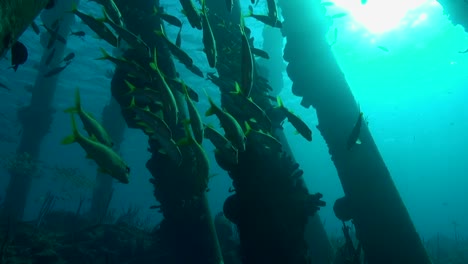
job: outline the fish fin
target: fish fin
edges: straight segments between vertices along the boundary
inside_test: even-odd
[[[100,50],[103,56],[99,58],[95,59],[96,60],[106,60],[110,58],[111,57],[107,51],[101,47],[100,46]]]
[[[64,145],[73,143],[77,141],[77,137],[78,139],[80,136],[79,132],[78,132],[75,119],[73,114],[72,113],[71,118],[72,128],[73,134],[63,139],[61,143],[64,144]]]
[[[245,129],[244,135],[247,136],[252,130],[252,129],[248,122],[246,121],[244,122],[245,126],[246,130]]]
[[[358,145],[361,145],[362,143],[362,142],[359,137],[356,141],[357,146]]]
[[[296,135],[300,135],[300,132],[296,130],[294,133]]]
[[[74,143],[75,141],[76,143],[76,139],[74,135],[70,135],[66,137],[61,141],[61,144],[65,145]]]
[[[130,94],[135,92],[136,90],[136,88],[133,84],[126,80],[123,81],[125,82],[127,86],[130,90],[127,94]]]

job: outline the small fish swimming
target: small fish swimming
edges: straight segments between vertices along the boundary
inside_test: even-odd
[[[111,26],[118,35],[127,43],[132,47],[143,52],[149,56],[151,55],[151,51],[148,45],[138,36],[128,30],[122,26],[119,25],[113,22],[111,18],[109,18],[109,17],[105,10],[103,10],[104,18],[101,20]]]
[[[347,143],[347,149],[350,150],[354,145],[359,144],[357,145],[361,144],[361,142],[359,138],[360,134],[360,130],[362,125],[363,116],[363,112],[360,112],[357,120],[355,125],[352,130],[348,138]]]
[[[250,126],[248,122],[245,122],[246,131],[245,134],[248,139],[253,139],[254,141],[275,152],[282,152],[282,144],[274,137],[273,136],[262,131],[253,130]]]
[[[100,172],[108,174],[122,183],[129,183],[129,177],[130,169],[120,155],[119,155],[110,148],[103,144],[98,142],[97,140],[89,139],[80,134],[77,128],[75,119],[73,113],[71,116],[72,124],[72,128],[73,134],[69,136],[62,140],[62,144],[70,144],[76,142],[84,149],[87,154],[87,157],[95,161],[98,166]]]
[[[92,30],[101,38],[107,42],[114,47],[118,47],[118,40],[116,36],[112,32],[103,22],[103,21],[97,19],[78,10],[76,4],[75,4],[70,12],[75,14],[77,16]]]
[[[152,134],[156,133],[164,139],[169,140],[172,138],[172,132],[170,128],[164,120],[156,114],[152,113],[149,107],[143,108],[138,107],[135,102],[135,98],[132,98],[131,104],[128,108],[135,112],[137,123],[140,126],[144,128],[145,133]]]
[[[11,64],[12,66],[10,68],[14,69],[15,73],[17,71],[18,67],[26,62],[28,58],[28,51],[24,44],[18,41],[16,41],[13,45],[11,49]]]
[[[165,13],[159,11],[155,5],[153,14],[161,19],[174,26],[181,28],[182,26],[182,22],[176,17],[172,15]]]
[[[68,66],[71,62],[70,60],[69,62],[65,63],[67,64],[63,66],[59,66],[55,68],[54,68],[45,74],[44,75],[45,78],[48,78],[58,74],[67,68]]]
[[[161,95],[164,101],[165,113],[165,120],[168,120],[170,126],[178,124],[179,110],[174,96],[170,87],[167,83],[165,79],[164,75],[161,71],[158,66],[157,55],[157,51],[155,46],[153,56],[153,62],[149,65],[154,71],[158,77],[156,79],[158,83],[158,87],[160,88]]]
[[[285,107],[280,97],[279,96],[277,97],[278,107],[281,111],[282,110],[288,120],[294,127],[300,135],[301,135],[308,141],[312,141],[312,133],[311,129],[307,126],[307,124]]]
[[[264,59],[268,59],[270,58],[269,55],[266,51],[258,49],[259,48],[252,48],[251,50],[252,54],[262,58]]]
[[[70,52],[70,53],[66,55],[63,59],[64,63],[65,62],[71,61],[75,56],[75,53],[74,52]]]
[[[31,26],[34,32],[38,35],[40,34],[40,29],[38,25],[33,21],[31,24]]]
[[[243,152],[246,150],[246,138],[244,133],[241,127],[237,121],[232,115],[218,107],[213,101],[209,95],[207,95],[209,101],[210,107],[206,113],[206,116],[215,115],[217,116],[221,124],[221,125],[225,132],[226,138],[229,139],[238,150],[238,151]]]
[[[204,52],[206,53],[207,59],[211,68],[215,68],[216,67],[217,59],[217,50],[216,43],[212,29],[208,19],[205,0],[202,0],[202,12],[201,19],[202,17],[203,36]]]
[[[98,141],[102,144],[106,145],[108,147],[112,147],[114,144],[110,136],[104,127],[94,118],[90,114],[83,110],[81,104],[81,100],[79,88],[76,88],[75,95],[75,106],[65,110],[66,113],[77,114],[80,118],[89,136],[95,136]]]
[[[231,142],[215,129],[210,125],[204,125],[204,137],[212,142],[215,148],[215,153],[221,154],[230,164],[238,164],[238,151]]]
[[[332,14],[331,19],[336,19],[344,17],[348,15],[347,13],[339,13],[337,14],[333,15]]]
[[[157,35],[163,38],[172,54],[183,64],[187,66],[191,66],[193,63],[193,59],[183,50],[175,44],[170,41],[162,30],[160,31],[154,31],[156,35]]]
[[[376,47],[383,51],[388,52],[389,52],[389,49],[383,46],[378,46]]]
[[[253,8],[252,6],[249,6],[249,13],[244,17],[250,17],[254,18],[259,21],[263,23],[272,27],[281,28],[282,28],[282,22],[277,19],[277,17],[272,17],[268,15],[259,15],[254,13]]]
[[[254,60],[250,46],[248,38],[246,34],[243,22],[241,22],[240,28],[242,44],[241,47],[241,61],[242,65],[241,82],[242,93],[248,98],[253,87],[254,77]]]
[[[182,6],[183,10],[183,12],[186,16],[191,26],[200,30],[202,29],[201,17],[200,13],[196,7],[195,6],[192,0],[179,0]]]
[[[201,145],[204,137],[204,132],[203,123],[197,108],[191,99],[187,88],[183,82],[182,83],[184,90],[186,101],[187,106],[190,118],[190,120],[189,120],[195,140]]]
[[[83,31],[73,31],[75,32],[71,32],[70,35],[79,37],[83,37],[87,34]]]

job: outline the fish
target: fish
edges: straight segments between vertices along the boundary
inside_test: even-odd
[[[182,22],[176,17],[172,15],[166,13],[160,12],[156,6],[154,6],[154,10],[153,14],[161,19],[174,26],[181,28],[182,26]]]
[[[321,2],[321,5],[326,7],[331,6],[333,6],[336,5],[332,2]]]
[[[210,106],[205,115],[207,116],[216,115],[220,122],[223,129],[224,129],[226,138],[229,139],[238,150],[238,151],[243,152],[246,150],[246,140],[247,140],[241,127],[237,121],[232,115],[218,107],[213,101],[211,97],[207,94],[206,94],[208,98]]]
[[[347,150],[351,150],[352,147],[357,144],[361,144],[361,142],[359,138],[360,134],[360,130],[362,125],[363,117],[363,112],[360,112],[358,116],[358,118],[351,132],[348,137],[347,144]]]
[[[203,147],[191,136],[190,129],[188,125],[189,122],[184,120],[183,124],[187,137],[179,141],[178,144],[180,146],[190,147],[191,148],[194,161],[190,164],[195,167],[192,170],[193,177],[195,177],[194,186],[196,192],[202,193],[206,191],[208,187],[208,182],[210,178],[210,166],[208,157]]]
[[[260,57],[265,59],[269,59],[270,58],[268,53],[266,51],[255,48],[252,48],[251,50],[252,54]]]
[[[110,44],[111,46],[116,47],[118,46],[118,39],[110,29],[106,26],[102,20],[98,19],[95,18],[89,15],[85,14],[78,10],[76,4],[75,4],[70,12],[75,14],[77,16],[92,30],[101,38]]]
[[[268,131],[270,131],[272,126],[271,121],[263,109],[256,104],[252,99],[245,96],[242,92],[242,90],[237,82],[235,82],[235,91],[229,93],[229,94],[233,101],[243,114],[253,118],[256,122]]]
[[[170,128],[164,120],[156,114],[152,113],[149,107],[143,108],[137,107],[134,96],[128,108],[129,109],[135,112],[136,116],[136,120],[138,125],[144,128],[145,133],[152,135],[152,134],[156,133],[163,138],[167,140],[172,139],[172,132]]]
[[[157,51],[155,46],[153,56],[153,62],[149,66],[153,69],[157,76],[158,88],[160,89],[163,101],[164,101],[165,113],[165,118],[170,121],[170,125],[177,125],[178,121],[179,112],[176,101],[171,89],[167,83],[163,74],[158,67],[157,56]]]
[[[216,67],[217,59],[217,52],[216,43],[212,29],[208,19],[206,7],[206,0],[202,0],[202,16],[203,36],[202,40],[204,45],[204,51],[207,57],[208,63],[211,68],[215,68]]]
[[[188,94],[191,100],[196,101],[194,102],[199,102],[199,97],[196,91],[192,90],[194,89],[188,86],[181,80],[177,78],[171,79],[173,78],[166,78],[166,80],[170,86],[171,87],[177,89],[180,93],[185,94],[185,89],[187,89]]]
[[[178,32],[176,39],[175,45],[179,48],[181,47],[181,36],[182,26],[181,26]]]
[[[87,34],[83,31],[73,31],[75,32],[71,32],[70,35],[79,37],[83,37]]]
[[[119,9],[113,0],[91,0],[89,1],[93,1],[103,6],[105,8],[104,9],[109,16],[112,21],[113,22],[118,25],[123,26],[124,26],[123,19],[121,13]]]
[[[170,41],[167,37],[163,31],[157,30],[156,29],[155,34],[163,38],[172,54],[182,63],[187,66],[191,66],[193,64],[193,60],[185,51],[181,49],[175,44]]]
[[[262,131],[253,130],[250,126],[248,122],[245,122],[246,131],[245,134],[248,139],[253,139],[256,143],[260,143],[261,144],[265,147],[275,152],[282,152],[282,144],[274,137],[273,136]]]
[[[213,126],[204,124],[204,137],[209,140],[210,140],[213,145],[215,148],[215,152],[222,154],[223,158],[226,159],[232,164],[238,164],[238,151],[230,141],[215,129],[214,130]]]
[[[129,183],[129,178],[130,168],[123,159],[120,155],[119,155],[113,150],[107,146],[97,141],[98,140],[89,139],[80,134],[77,128],[75,119],[73,113],[71,116],[72,124],[72,128],[73,134],[63,139],[61,143],[65,145],[68,144],[77,143],[84,149],[87,154],[87,157],[95,161],[98,166],[100,172],[108,174],[120,182],[125,184]]]
[[[383,46],[378,46],[376,47],[383,51],[388,52],[389,52],[389,49]]]
[[[5,85],[6,84],[1,83],[0,82],[0,87],[9,91],[11,90]]]
[[[45,64],[45,65],[49,65],[53,58],[56,50],[55,47],[49,54],[46,59]]]
[[[244,16],[247,17],[251,17],[263,23],[272,27],[278,28],[282,28],[282,22],[276,18],[272,17],[271,17],[268,15],[259,15],[254,13],[253,8],[252,6],[249,6],[249,13]]]
[[[8,68],[11,68],[16,72],[19,66],[23,64],[27,61],[28,57],[28,51],[25,45],[19,41],[16,41],[13,45],[11,49],[11,64],[12,66]]]
[[[188,70],[189,70],[196,75],[202,78],[204,78],[205,77],[203,72],[199,69],[199,67],[194,64],[193,64],[189,66],[185,65]]]
[[[54,30],[53,30],[44,24],[42,26],[46,29],[50,36],[49,41],[47,47],[49,49],[52,47],[56,40],[57,40],[65,44],[67,43],[66,39],[58,33],[58,32],[60,28],[58,27],[54,28]]]
[[[75,53],[73,52],[71,52],[65,56],[62,61],[66,62],[70,61],[75,57]]]
[[[75,106],[66,109],[65,112],[72,114],[77,114],[80,118],[89,136],[95,136],[98,141],[102,144],[106,145],[108,147],[113,147],[114,144],[110,136],[104,127],[93,117],[88,113],[84,111],[81,105],[81,100],[79,88],[76,88],[75,93]]]
[[[111,26],[120,37],[127,43],[132,47],[135,49],[140,50],[151,56],[151,51],[148,45],[139,37],[122,26],[119,25],[113,22],[111,18],[109,18],[109,17],[105,10],[103,10],[104,18],[100,20]]]
[[[183,85],[186,101],[186,102],[189,114],[190,120],[189,120],[195,140],[201,145],[204,137],[204,132],[203,123],[201,119],[200,115],[194,103],[191,99],[187,88],[185,84],[182,81],[182,87]]]
[[[197,9],[194,4],[192,0],[179,0],[181,4],[183,9],[183,13],[185,14],[192,28],[196,28],[200,30],[202,29],[202,25],[200,12]]]
[[[233,5],[233,0],[225,0],[226,6],[229,13],[233,12],[232,11]]]
[[[36,34],[39,35],[40,33],[40,29],[38,25],[33,21],[31,24],[31,27]]]
[[[241,78],[241,86],[243,94],[248,98],[253,87],[254,75],[254,60],[250,46],[248,38],[244,29],[243,23],[241,23],[240,27],[242,43],[241,50],[242,75]]]
[[[303,121],[289,110],[285,107],[280,97],[278,96],[277,98],[278,106],[277,108],[281,110],[285,115],[290,123],[294,126],[298,133],[304,137],[307,141],[312,141],[312,132],[305,122]]]
[[[103,56],[99,58],[95,59],[96,60],[106,60],[110,61],[116,65],[137,78],[145,80],[147,79],[152,80],[151,74],[149,73],[143,68],[139,65],[129,61],[124,58],[118,58],[114,57],[107,53],[107,51],[102,48],[100,48],[101,52]]]
[[[45,74],[44,75],[45,78],[48,78],[54,76],[58,74],[67,68],[68,66],[71,62],[70,60],[69,62],[65,63],[67,64],[63,66],[59,66],[52,69]]]
[[[278,16],[277,7],[275,0],[267,0],[268,12],[268,16],[273,19],[278,20]]]
[[[340,13],[332,15],[329,17],[332,19],[336,19],[344,17],[348,15],[347,13]]]
[[[123,95],[126,96],[132,96],[132,98],[136,100],[136,98],[138,98],[142,96],[149,99],[151,101],[150,102],[154,103],[160,101],[161,96],[159,92],[153,89],[149,88],[137,89],[135,85],[126,80],[124,80],[124,81],[129,89],[129,91]]]

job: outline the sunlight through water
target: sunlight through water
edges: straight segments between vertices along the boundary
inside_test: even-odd
[[[426,19],[426,15],[422,14],[413,21],[405,21],[405,18],[409,12],[417,9],[427,4],[436,1],[434,0],[394,0],[390,1],[386,0],[370,0],[363,6],[359,0],[334,0],[333,2],[336,6],[345,10],[354,22],[360,25],[372,34],[379,34],[391,31],[397,29],[401,26],[420,22],[422,20]]]

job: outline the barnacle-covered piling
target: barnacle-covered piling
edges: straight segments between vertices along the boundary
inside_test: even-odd
[[[322,194],[310,194],[303,184],[299,184],[296,178],[300,173],[299,164],[295,163],[287,153],[278,148],[276,139],[271,139],[274,128],[279,127],[283,118],[274,106],[269,95],[271,88],[265,78],[259,74],[254,61],[254,81],[250,94],[252,101],[264,111],[267,117],[252,122],[253,112],[242,111],[238,108],[246,105],[237,105],[232,100],[232,94],[235,87],[234,83],[245,84],[243,77],[247,68],[245,58],[241,55],[243,51],[240,24],[239,1],[234,1],[233,13],[228,13],[223,2],[213,0],[206,3],[209,9],[209,16],[217,42],[218,54],[217,68],[219,77],[211,75],[212,80],[220,88],[222,107],[236,118],[239,124],[243,124],[246,132],[250,129],[257,131],[261,130],[267,134],[259,137],[247,135],[246,151],[238,153],[238,164],[231,164],[225,160],[220,155],[216,155],[217,162],[223,169],[227,170],[233,182],[233,193],[225,202],[223,210],[226,217],[237,225],[241,244],[240,254],[243,263],[310,263],[308,249],[304,237],[304,232],[308,217],[314,215],[320,206],[325,205],[320,200]],[[244,28],[248,39],[250,35],[248,28]],[[267,139],[269,143],[260,140]],[[250,45],[254,45],[249,39]]]
[[[284,52],[284,58],[288,62],[287,71],[293,83],[292,90],[294,94],[303,98],[301,104],[305,107],[313,106],[316,110],[319,122],[318,127],[328,146],[330,154],[338,172],[348,203],[351,207],[353,220],[368,263],[372,264],[401,263],[431,263],[405,207],[365,122],[360,127],[360,137],[362,144],[349,149],[347,141],[359,115],[359,109],[344,76],[325,38],[332,19],[325,16],[325,7],[318,1],[296,0],[278,0],[284,18],[283,33],[288,40]]]

